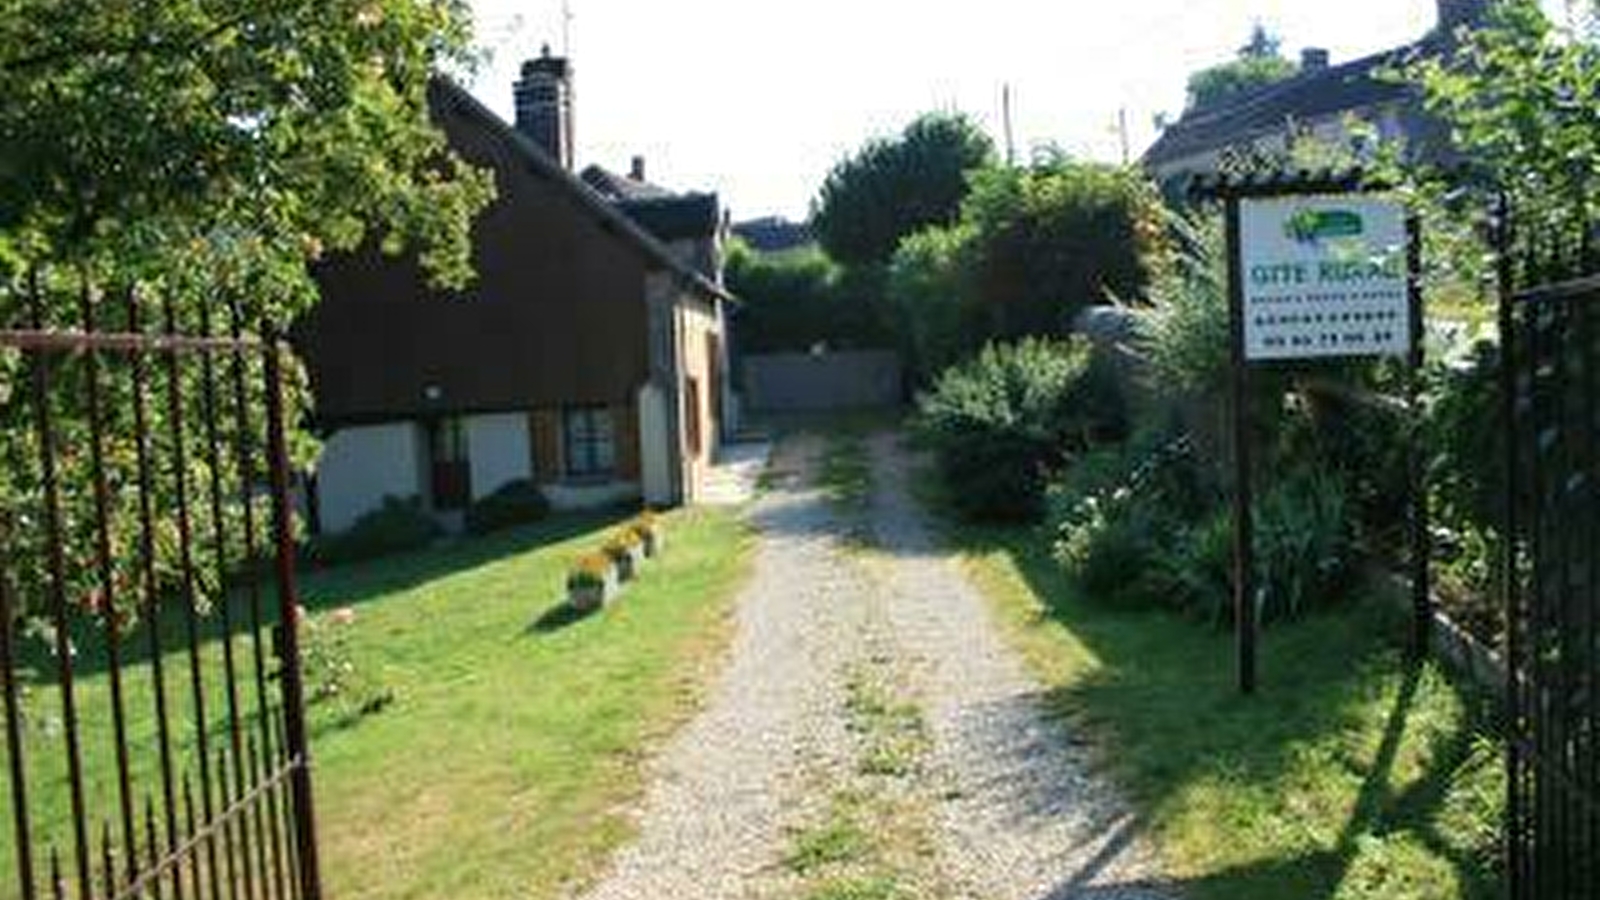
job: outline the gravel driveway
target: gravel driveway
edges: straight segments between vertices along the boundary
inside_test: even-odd
[[[1154,865],[1125,806],[1088,772],[1083,754],[1036,700],[1039,689],[1001,640],[980,597],[939,549],[906,487],[908,463],[892,434],[870,439],[874,491],[865,511],[866,550],[840,538],[851,531],[848,511],[836,510],[813,482],[822,443],[816,436],[792,436],[775,448],[771,488],[752,506],[751,520],[762,536],[753,577],[741,597],[732,654],[702,712],[667,745],[652,765],[652,784],[638,813],[639,837],[617,854],[586,900],[759,900],[763,898],[932,897],[968,900],[1153,900],[1175,896],[1153,882]],[[880,846],[871,880],[826,879],[797,861],[807,836],[835,818],[840,797],[870,818],[859,839]],[[917,739],[894,743],[896,766],[863,765],[874,738],[871,720],[863,724],[863,672],[876,684],[872,709],[892,711]]]

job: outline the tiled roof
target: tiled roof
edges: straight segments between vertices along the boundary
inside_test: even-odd
[[[622,201],[617,204],[622,211],[658,239],[667,242],[683,239],[707,238],[714,235],[719,225],[720,205],[716,194],[691,193]]]
[[[1441,53],[1446,45],[1436,32],[1421,41],[1247,91],[1214,107],[1190,112],[1168,127],[1144,155],[1145,165],[1155,165],[1238,144],[1265,134],[1280,132],[1290,120],[1310,121],[1390,103],[1412,101],[1415,96],[1413,87],[1381,77],[1384,71],[1416,59]]]
[[[765,252],[778,252],[804,246],[813,242],[814,237],[806,223],[794,222],[780,216],[768,216],[736,223],[732,227],[733,232],[754,249]]]
[[[597,165],[590,165],[581,172],[582,180],[603,195],[615,202],[662,199],[677,196],[676,192],[647,181],[638,180],[618,174]]]
[[[703,294],[726,300],[733,299],[726,290],[677,256],[656,236],[612,201],[554,160],[543,148],[489,110],[466,89],[447,77],[437,76],[430,83],[430,101],[451,105],[476,120],[518,154],[522,162],[541,175],[566,189],[585,208],[600,219],[611,224],[649,256]]]

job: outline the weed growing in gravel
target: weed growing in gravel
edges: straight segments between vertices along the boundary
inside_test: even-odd
[[[901,777],[914,773],[929,742],[925,719],[918,705],[897,698],[888,686],[868,672],[857,671],[849,677],[846,684],[849,727],[862,737],[863,745],[859,766],[861,774]]]
[[[802,831],[796,836],[793,849],[785,859],[785,865],[798,875],[808,875],[825,866],[852,862],[862,859],[870,852],[869,836],[859,823],[849,816],[836,804],[828,820],[820,826]]]
[[[827,436],[820,473],[821,483],[834,505],[842,511],[860,513],[864,511],[872,490],[872,476],[870,459],[862,434],[847,431],[831,433]]]
[[[897,880],[891,876],[876,875],[860,877],[853,876],[829,880],[804,896],[808,900],[893,900],[904,895]]]

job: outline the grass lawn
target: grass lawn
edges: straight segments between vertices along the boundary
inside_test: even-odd
[[[665,516],[666,552],[624,591],[619,604],[577,622],[556,612],[570,561],[599,544],[615,517],[566,517],[484,538],[443,544],[424,552],[316,573],[301,580],[308,609],[355,608],[347,645],[364,678],[394,693],[394,701],[380,712],[350,722],[315,706],[310,717],[318,820],[326,893],[340,898],[549,897],[567,880],[584,878],[630,831],[623,812],[642,787],[641,765],[646,749],[691,711],[699,689],[719,658],[736,589],[746,571],[748,535],[733,513],[700,509]],[[85,731],[85,758],[96,816],[114,811],[103,671],[80,680],[80,701],[98,723]],[[36,772],[32,805],[43,840],[65,838],[64,817],[65,789],[58,772]],[[136,740],[149,740],[148,685],[136,674],[129,686]],[[59,754],[59,736],[43,725],[28,734],[33,761],[42,767]],[[182,712],[186,656],[175,649],[167,653],[169,691]],[[5,896],[14,878],[10,827],[5,827],[0,872]],[[54,689],[40,680],[30,700],[44,710]],[[151,766],[139,766],[140,788],[152,785]],[[214,640],[205,648],[208,663],[220,656]]]
[[[1459,686],[1434,665],[1407,666],[1399,649],[1405,617],[1383,602],[1360,604],[1268,630],[1263,637],[1261,688],[1253,699],[1236,693],[1231,636],[1164,612],[1110,609],[1081,597],[1030,530],[951,525],[946,531],[1012,639],[1048,687],[1051,706],[1091,735],[1106,769],[1143,813],[1171,874],[1190,900],[1498,898],[1498,838],[1505,789],[1500,751],[1483,698]]]

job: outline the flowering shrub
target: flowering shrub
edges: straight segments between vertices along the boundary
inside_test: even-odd
[[[574,565],[568,576],[568,589],[604,587],[613,571],[612,558],[603,553],[592,553],[580,558]]]
[[[351,645],[351,636],[357,622],[356,609],[346,606],[320,616],[311,616],[302,606],[296,609],[296,620],[301,636],[301,657],[308,704],[315,706],[324,706],[341,718],[357,718],[379,711],[393,701],[393,693],[381,684],[368,667],[359,665]]]

